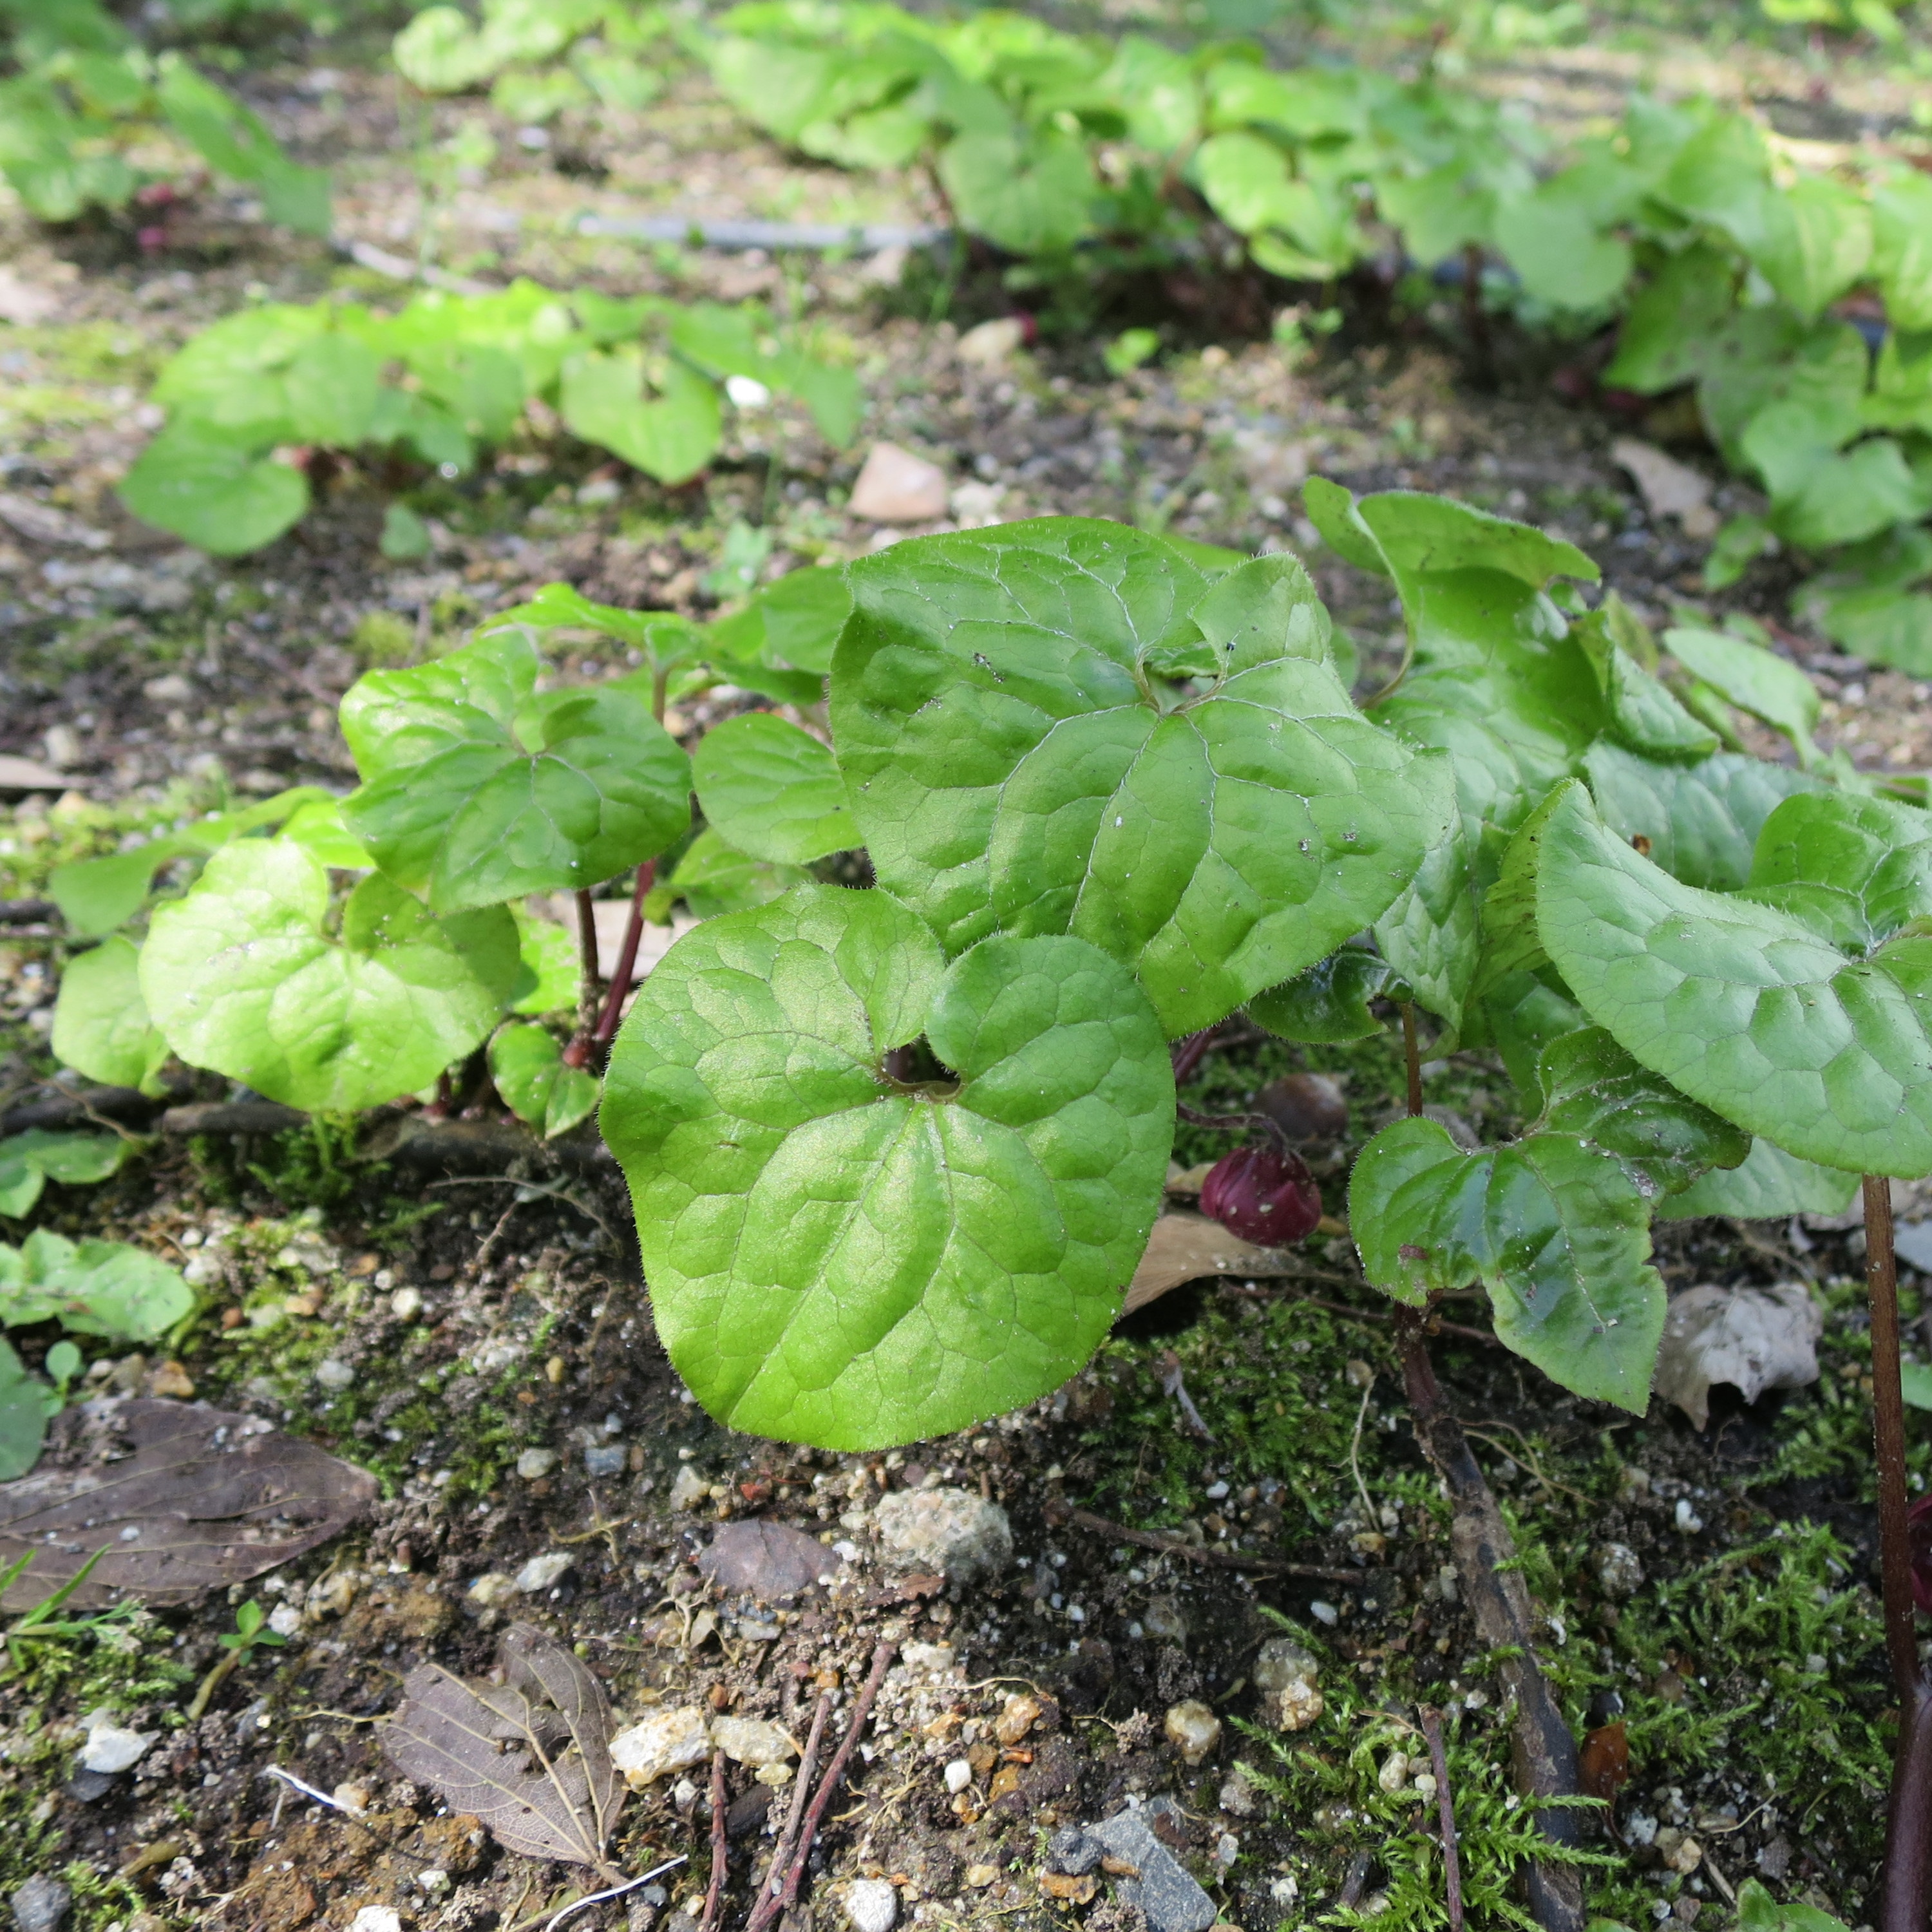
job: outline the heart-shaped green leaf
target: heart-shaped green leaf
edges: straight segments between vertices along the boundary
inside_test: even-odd
[[[1130,965],[1172,1035],[1198,1029],[1312,964],[1382,914],[1406,883],[1447,819],[1436,774],[1355,711],[1329,661],[1327,617],[1299,565],[1276,556],[1242,566],[1212,584],[1160,540],[1114,524],[1048,520],[904,543],[850,566],[855,608],[834,658],[832,717],[840,761],[878,878],[927,919],[951,953],[989,934],[1072,932]]]
[[[489,1042],[488,1063],[492,1080],[504,1102],[518,1118],[550,1138],[564,1132],[590,1116],[597,1106],[600,1085],[593,1074],[563,1064],[561,1048],[554,1036],[542,1026],[511,1024],[501,1028]]]
[[[601,1124],[630,1182],[654,1312],[674,1364],[708,1410],[734,1428],[837,1448],[874,1448],[946,1432],[1037,1397],[1077,1370],[1112,1322],[1157,1209],[1173,1124],[1173,1086],[1166,1039],[1151,1009],[1122,966],[1072,937],[992,938],[947,965],[924,923],[884,893],[807,886],[764,908],[712,920],[678,941],[644,982],[614,1048]],[[902,1084],[884,1056],[923,1035],[942,1070],[937,1079]]]
[[[339,938],[328,932],[329,876],[320,862],[297,844],[281,840],[240,840],[214,854],[192,892],[158,910],[141,957],[140,987],[154,1022],[184,1060],[219,1071],[292,1107],[347,1111],[370,1107],[424,1087],[480,1043],[496,1022],[518,976],[517,928],[502,907],[436,919],[389,879],[374,874],[354,889],[342,908]]]
[[[179,1273],[136,1246],[90,1238],[76,1244],[47,1229],[36,1229],[18,1250],[0,1245],[0,1322],[14,1327],[56,1318],[70,1332],[121,1341],[152,1341],[184,1319],[194,1309],[195,1297]]]
[[[1838,1169],[1913,1176],[1932,1170],[1932,942],[1918,927],[1932,908],[1932,831],[1923,814],[1881,801],[1828,794],[1789,799],[1766,820],[1748,893],[1718,895],[1684,886],[1609,832],[1579,785],[1567,792],[1546,829],[1538,885],[1538,922],[1549,954],[1586,1011],[1636,1058],[1706,1106],[1804,1159]]]
[[[1859,1176],[1800,1160],[1766,1139],[1756,1138],[1743,1164],[1730,1169],[1714,1168],[1658,1206],[1658,1219],[1670,1220],[1714,1216],[1787,1220],[1792,1214],[1805,1214],[1834,1216],[1845,1211],[1859,1186]]]
[[[699,833],[680,858],[670,878],[660,883],[646,900],[646,916],[658,923],[668,922],[671,904],[681,898],[694,917],[704,920],[764,904],[796,885],[808,883],[812,877],[803,868],[754,859],[728,844],[714,830],[708,827]]]
[[[123,480],[119,493],[134,515],[218,556],[236,556],[264,546],[299,520],[310,504],[309,486],[302,472],[271,458],[258,446],[188,418],[167,425],[142,452]]]
[[[589,887],[662,850],[688,824],[689,761],[627,683],[542,693],[536,689],[539,662],[533,646],[519,630],[493,631],[446,659],[407,670],[370,673],[350,689],[341,704],[342,727],[366,783],[344,806],[344,817],[385,873],[445,911],[489,904],[531,892]]]
[[[151,1022],[139,986],[138,949],[127,939],[117,934],[97,947],[71,958],[61,977],[50,1043],[62,1063],[106,1085],[140,1088],[149,1082],[167,1056],[167,1044]]]
[[[1649,1261],[1649,1204],[1621,1162],[1572,1136],[1542,1132],[1511,1146],[1466,1154],[1439,1124],[1418,1118],[1399,1120],[1376,1136],[1358,1158],[1350,1181],[1349,1216],[1369,1280],[1395,1298],[1420,1306],[1431,1294],[1481,1282],[1489,1292],[1498,1337],[1561,1384],[1582,1394],[1643,1414],[1664,1316],[1665,1288]]]
[[[38,1202],[46,1180],[67,1184],[88,1184],[109,1178],[122,1164],[129,1150],[129,1143],[115,1135],[30,1130],[0,1141],[0,1214],[22,1218]]]
[[[705,818],[730,845],[753,858],[800,866],[860,844],[858,829],[847,806],[844,782],[832,751],[796,725],[763,712],[740,716],[714,727],[701,741],[693,761],[694,783]]]
[[[43,1447],[46,1426],[58,1402],[50,1386],[28,1372],[10,1344],[0,1339],[0,1480],[10,1480],[28,1473],[37,1462]]]

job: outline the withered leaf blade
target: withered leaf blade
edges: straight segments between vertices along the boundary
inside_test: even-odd
[[[381,1733],[384,1754],[404,1775],[432,1785],[455,1811],[475,1815],[509,1852],[607,1868],[604,1854],[626,1795],[608,1756],[614,1719],[600,1684],[578,1659],[535,1627],[517,1624],[507,1632],[500,1649],[507,1684],[470,1684],[434,1664],[420,1666],[405,1681],[404,1702]]]
[[[32,1562],[0,1599],[0,1610],[21,1611],[44,1600],[98,1552],[104,1552],[70,1603],[78,1610],[99,1609],[124,1594],[155,1606],[176,1606],[272,1569],[334,1536],[366,1512],[377,1494],[374,1476],[250,1414],[160,1400],[128,1396],[92,1401],[64,1412],[50,1426],[47,1448],[31,1474],[0,1485],[0,1565],[32,1551]]]
[[[1693,1287],[1670,1300],[1654,1377],[1656,1392],[1677,1405],[1700,1431],[1708,1422],[1709,1390],[1714,1384],[1726,1383],[1738,1388],[1747,1402],[1755,1402],[1766,1390],[1806,1387],[1820,1378],[1815,1346],[1822,1326],[1822,1316],[1804,1283],[1791,1282],[1765,1288]]]
[[[820,1578],[838,1570],[843,1561],[836,1553],[806,1533],[778,1522],[761,1519],[740,1520],[721,1526],[711,1544],[697,1558],[697,1567],[725,1593],[750,1594],[761,1603],[799,1595],[817,1586]]]
[[[1253,1279],[1292,1274],[1299,1270],[1297,1262],[1281,1250],[1256,1246],[1241,1240],[1217,1222],[1202,1215],[1178,1210],[1164,1214],[1155,1221],[1148,1243],[1128,1288],[1122,1312],[1129,1314],[1176,1288],[1208,1276],[1232,1276]]]

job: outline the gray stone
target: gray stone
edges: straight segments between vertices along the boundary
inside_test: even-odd
[[[583,1454],[586,1474],[593,1478],[615,1477],[625,1472],[628,1460],[628,1450],[622,1444],[602,1444],[586,1448]]]
[[[1116,1891],[1122,1902],[1142,1911],[1150,1932],[1204,1932],[1215,1922],[1218,1912],[1212,1899],[1154,1834],[1142,1816],[1125,1811],[1100,1825],[1087,1828],[1088,1835],[1099,1842],[1107,1854],[1138,1868],[1138,1879],[1116,1878]]]
[[[1007,1514],[1000,1506],[973,1492],[955,1488],[890,1492],[875,1506],[874,1520],[882,1540],[902,1562],[913,1567],[938,1570],[952,1583],[963,1583],[1000,1576],[1011,1565],[1014,1544]]]
[[[11,1904],[18,1932],[58,1932],[68,1920],[72,1908],[72,1892],[68,1886],[59,1880],[36,1874],[13,1893]]]
[[[1046,1858],[1048,1869],[1054,1874],[1076,1877],[1084,1876],[1096,1868],[1105,1852],[1102,1846],[1077,1826],[1069,1826],[1058,1832],[1049,1843]]]

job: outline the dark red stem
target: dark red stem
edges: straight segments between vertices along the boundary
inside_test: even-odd
[[[728,1840],[724,1752],[713,1751],[710,1777],[712,1869],[704,1908],[700,1932],[712,1932],[718,1919],[728,1867]]]
[[[603,1009],[591,1037],[598,1051],[608,1048],[618,1028],[626,995],[630,988],[644,924],[643,906],[656,881],[656,864],[653,860],[644,862],[638,869],[627,921],[614,968],[609,982]]]
[[[1424,1106],[1419,1048],[1413,1004],[1404,1001],[1400,1007],[1407,1084],[1407,1111],[1411,1118],[1421,1115]]]
[[[1178,1088],[1191,1079],[1214,1046],[1218,1026],[1209,1026],[1174,1043],[1171,1049],[1174,1080]]]
[[[1882,1932],[1924,1932],[1932,1903],[1932,1695],[1918,1659],[1909,1538],[1905,1426],[1900,1371],[1900,1335],[1889,1180],[1868,1174],[1862,1182],[1874,1386],[1874,1425],[1883,1612],[1888,1658],[1900,1702],[1900,1724],[1888,1815],[1881,1919]]]

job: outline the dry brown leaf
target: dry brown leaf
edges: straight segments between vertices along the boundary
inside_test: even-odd
[[[1822,1316],[1804,1284],[1789,1282],[1768,1288],[1696,1286],[1675,1298],[1670,1304],[1654,1381],[1657,1393],[1678,1405],[1700,1430],[1708,1423],[1709,1388],[1714,1382],[1734,1384],[1750,1402],[1766,1389],[1805,1387],[1819,1378],[1815,1343],[1822,1328]]]
[[[50,1426],[46,1449],[32,1474],[0,1486],[0,1565],[32,1551],[34,1561],[0,1599],[0,1609],[23,1610],[44,1600],[98,1552],[104,1552],[70,1602],[77,1609],[98,1609],[124,1594],[154,1605],[180,1605],[280,1565],[335,1535],[368,1509],[377,1492],[374,1476],[251,1415],[167,1400],[132,1397],[94,1400],[64,1412]]]
[[[1296,1272],[1298,1264],[1282,1251],[1256,1246],[1240,1240],[1216,1221],[1198,1214],[1173,1211],[1156,1220],[1146,1249],[1127,1291],[1122,1314],[1132,1312],[1178,1286],[1210,1276],[1234,1276],[1251,1279],[1283,1276]]]
[[[573,1655],[537,1628],[519,1623],[506,1632],[500,1652],[507,1683],[470,1684],[434,1664],[420,1666],[405,1681],[404,1702],[381,1733],[384,1753],[404,1775],[433,1785],[455,1811],[475,1815],[510,1852],[590,1865],[616,1880],[604,1853],[626,1796],[608,1750],[614,1726],[610,1706],[597,1678]]]
[[[748,1594],[762,1603],[796,1596],[817,1586],[820,1578],[838,1570],[843,1558],[813,1537],[783,1524],[761,1519],[740,1520],[722,1526],[710,1546],[697,1558],[697,1567],[728,1594]]]

